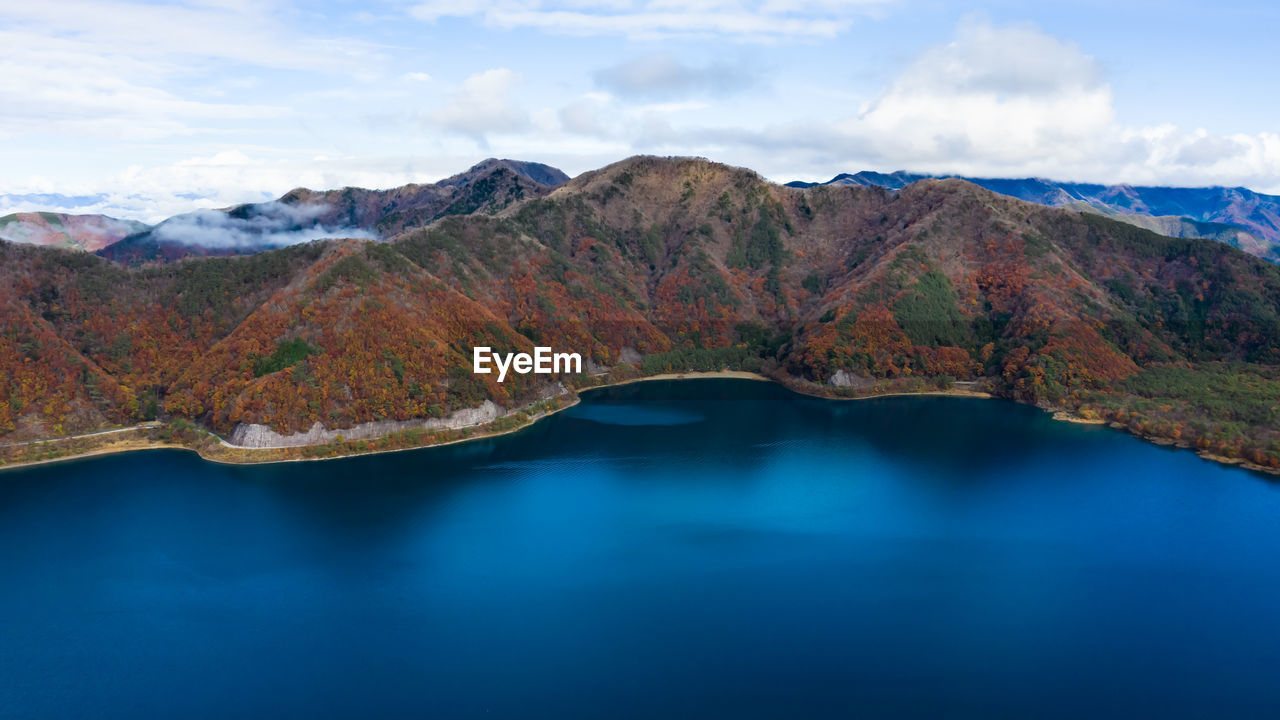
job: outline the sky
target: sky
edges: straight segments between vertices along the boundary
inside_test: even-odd
[[[1237,185],[1280,194],[1280,97],[1273,80],[1280,6],[1269,2],[1153,0],[952,3],[935,0],[546,0],[190,0],[186,2],[0,0],[0,213],[37,209],[108,214],[151,222],[181,212],[273,198],[295,187],[387,187],[440,180],[491,156],[546,162],[574,175],[636,154],[693,155],[751,168],[773,181],[816,180],[865,169],[1140,184]]]

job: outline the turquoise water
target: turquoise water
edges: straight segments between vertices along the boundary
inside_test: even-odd
[[[908,715],[1077,717],[1101,715],[1276,716],[1280,707],[1280,487],[1260,475],[1219,466],[1106,429],[1057,423],[1039,411],[1003,402],[945,398],[897,398],[843,403],[803,397],[761,382],[712,380],[642,384],[590,392],[582,404],[514,435],[450,447],[326,462],[236,468],[209,464],[188,453],[159,450],[0,473],[0,717],[226,717],[230,716],[803,717]]]

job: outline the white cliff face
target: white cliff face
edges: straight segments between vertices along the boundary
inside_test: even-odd
[[[445,429],[458,429],[486,424],[503,416],[504,409],[491,401],[487,400],[478,407],[459,410],[446,418],[400,421],[380,421],[365,423],[349,428],[329,430],[317,421],[307,432],[281,435],[265,425],[241,423],[234,430],[227,444],[239,447],[260,449],[298,447],[323,444],[334,441],[340,436],[346,440],[358,440],[373,439],[395,432],[413,429],[421,429],[431,431]]]
[[[841,368],[827,380],[828,384],[835,387],[844,387],[860,389],[865,389],[875,385],[875,381],[871,378],[855,375]]]

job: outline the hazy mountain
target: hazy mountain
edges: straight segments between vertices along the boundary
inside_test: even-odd
[[[638,157],[588,172],[552,190],[503,165],[448,184],[384,191],[296,191],[278,202],[292,208],[326,207],[316,218],[377,229],[387,241],[322,240],[242,257],[197,259],[133,269],[82,253],[0,243],[0,374],[0,438],[46,435],[153,417],[189,419],[226,436],[245,423],[289,433],[377,421],[440,417],[490,401],[510,410],[559,391],[546,376],[514,376],[503,383],[470,372],[472,346],[528,351],[536,344],[579,353],[594,366],[624,376],[673,370],[729,367],[766,372],[807,391],[846,394],[861,388],[920,390],[968,379],[1022,402],[1104,416],[1143,432],[1279,465],[1280,268],[1213,240],[1170,238],[1095,214],[1028,203],[956,179],[922,180],[897,190],[836,184],[800,189],[769,184],[753,172],[700,160]],[[226,215],[250,220],[261,216],[242,208]]]
[[[1280,196],[1257,193],[1245,188],[1208,187],[1200,188],[1151,187],[1060,182],[1036,178],[1000,179],[962,177],[967,181],[998,193],[1045,205],[1090,209],[1110,217],[1176,237],[1206,237],[1222,241],[1269,260],[1280,262]],[[889,174],[865,171],[854,174],[839,174],[822,185],[877,186],[897,190],[922,179],[957,176],[913,174],[901,171]],[[819,184],[796,181],[787,186],[801,188]],[[1158,218],[1155,224],[1139,218],[1144,216]]]
[[[0,239],[15,242],[69,248],[93,252],[102,249],[126,236],[146,230],[148,226],[140,222],[118,219],[102,215],[73,215],[47,212],[16,213],[0,217]]]
[[[98,253],[110,259],[131,264],[154,261],[169,261],[192,256],[249,254],[323,238],[386,238],[409,227],[424,225],[446,214],[492,213],[520,199],[544,194],[568,179],[564,173],[547,165],[509,160],[489,159],[458,175],[433,184],[413,184],[386,190],[351,188],[322,191],[300,188],[290,191],[276,201],[243,205],[223,210],[204,210],[172,217],[150,229],[127,238]]]

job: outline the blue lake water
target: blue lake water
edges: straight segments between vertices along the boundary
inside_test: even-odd
[[[178,451],[142,452],[0,473],[0,717],[471,716],[542,717],[1119,716],[1280,716],[1280,486],[1260,475],[1220,466],[1106,429],[1053,422],[1044,412],[1004,402],[926,397],[840,402],[803,397],[763,382],[708,380],[626,386],[588,393],[582,404],[514,435],[442,448],[332,461],[247,467],[219,466]]]

